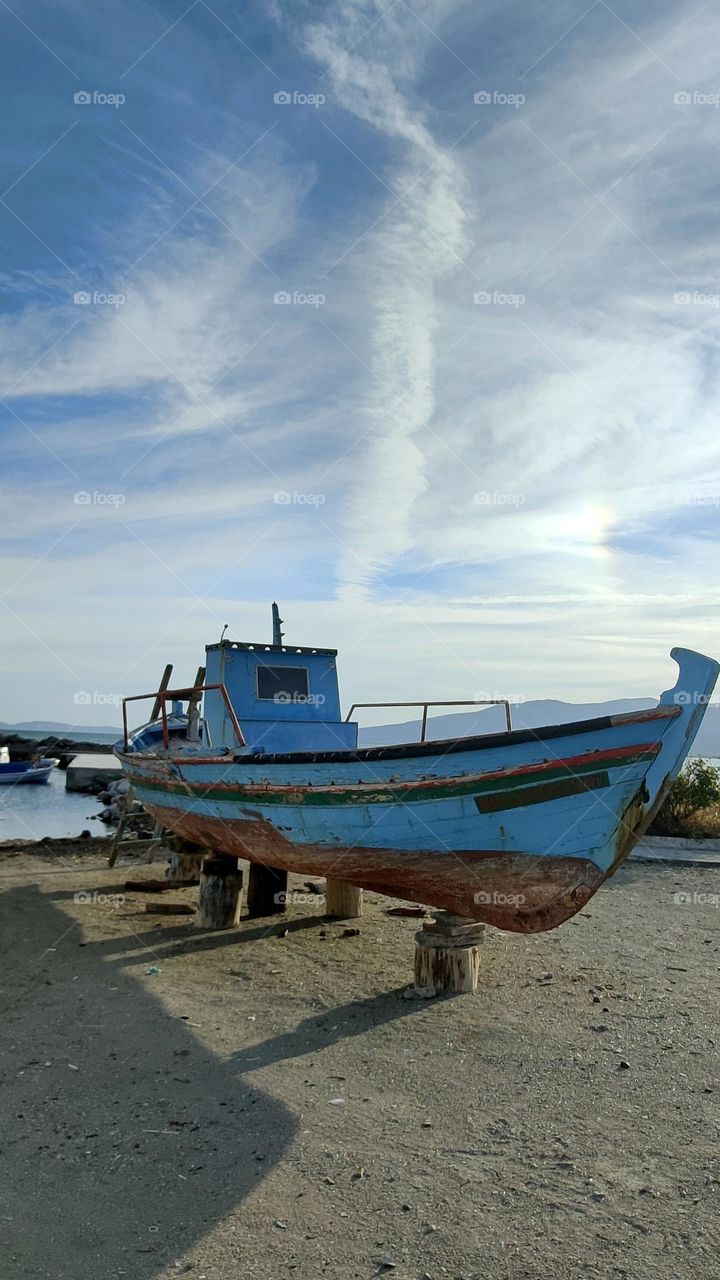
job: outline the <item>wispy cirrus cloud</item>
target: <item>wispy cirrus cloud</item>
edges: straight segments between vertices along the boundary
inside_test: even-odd
[[[601,692],[609,673],[630,694],[668,683],[662,651],[678,639],[713,649],[720,453],[717,430],[719,286],[716,275],[717,137],[713,52],[720,20],[704,6],[568,4],[548,18],[511,4],[479,13],[460,3],[346,2],[287,11],[198,6],[185,16],[132,3],[123,20],[68,4],[63,38],[48,12],[38,30],[89,88],[124,88],[127,104],[112,113],[73,104],[74,78],[20,29],[21,80],[8,86],[27,132],[10,140],[0,167],[12,213],[0,208],[9,249],[0,289],[0,405],[7,487],[18,493],[3,569],[10,630],[8,665],[31,674],[51,616],[59,681],[74,646],[95,674],[145,652],[137,674],[152,683],[162,647],[171,642],[190,667],[220,618],[244,633],[267,631],[259,601],[278,593],[290,598],[292,638],[344,645],[348,687],[365,696],[463,695],[472,679],[528,693]],[[74,503],[75,491],[122,494],[123,504]],[[125,296],[120,305],[73,302],[77,290]],[[86,598],[89,583],[102,599],[102,621]],[[40,76],[48,87],[42,100],[29,92]],[[84,639],[99,625],[102,653]]]

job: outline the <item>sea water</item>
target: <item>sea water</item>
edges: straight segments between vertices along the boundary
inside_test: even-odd
[[[100,811],[100,806],[95,796],[65,791],[65,772],[55,767],[47,783],[4,785],[0,787],[0,841],[13,839],[38,840],[48,836],[54,837],[77,836],[85,829],[91,830],[93,835],[108,834],[105,825],[90,819]]]

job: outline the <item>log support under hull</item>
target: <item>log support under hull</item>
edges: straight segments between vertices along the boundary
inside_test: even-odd
[[[288,871],[259,863],[252,862],[249,869],[247,897],[248,914],[250,918],[260,918],[282,914],[286,911]]]
[[[210,853],[196,844],[176,835],[171,835],[168,839],[170,854],[166,875],[168,879],[179,882],[184,881],[195,883],[200,875],[203,860]]]
[[[418,932],[416,938],[414,979],[416,987],[407,994],[423,998],[441,995],[471,993],[477,990],[480,967],[479,947],[484,940],[485,925],[445,912],[438,912],[433,922]]]
[[[345,881],[327,877],[326,883],[325,914],[329,917],[340,919],[353,919],[363,917],[363,890]]]
[[[195,923],[197,928],[222,930],[236,927],[239,923],[241,906],[241,894],[243,877],[235,858],[231,857],[212,855],[204,859],[200,876],[199,899]]]

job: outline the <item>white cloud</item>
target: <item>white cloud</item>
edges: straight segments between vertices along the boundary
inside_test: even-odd
[[[407,23],[398,26],[391,16],[357,49],[344,52],[354,32],[367,29],[377,13],[373,4],[346,4],[325,23],[306,30],[307,48],[325,66],[335,101],[394,145],[394,164],[376,179],[390,187],[389,208],[358,254],[360,266],[350,276],[365,283],[365,316],[371,327],[371,349],[366,392],[360,407],[359,475],[349,500],[343,531],[340,577],[349,587],[370,582],[377,567],[389,563],[411,545],[410,520],[414,504],[428,486],[423,453],[416,438],[435,412],[435,375],[438,282],[457,269],[466,247],[461,199],[463,180],[459,165],[435,140],[424,119],[425,111],[402,92],[399,80],[419,71],[421,52],[407,39]]]
[[[711,89],[720,17],[689,5],[648,16],[639,33],[674,74],[600,6],[522,82],[528,101],[519,111],[472,103],[479,83],[501,90],[506,47],[494,81],[475,82],[408,8],[347,1],[324,9],[314,25],[282,25],[298,43],[297,87],[326,88],[327,111],[266,118],[277,128],[207,196],[225,226],[201,209],[154,245],[182,208],[162,193],[159,165],[143,162],[143,209],[107,246],[106,283],[128,294],[123,308],[75,307],[54,277],[26,276],[31,303],[0,324],[0,383],[46,447],[17,427],[3,458],[22,477],[31,463],[35,479],[13,519],[8,602],[26,625],[11,618],[6,669],[36,671],[49,655],[26,627],[45,639],[101,689],[109,671],[149,686],[170,650],[191,676],[204,642],[228,619],[239,638],[269,631],[260,598],[282,589],[291,638],[341,647],[343,688],[355,698],[461,695],[474,687],[577,698],[656,693],[673,678],[665,652],[676,641],[714,648],[717,508],[690,500],[720,493],[717,308],[707,302],[673,303],[676,291],[712,292],[717,256],[715,223],[717,111],[672,102],[677,88]],[[57,467],[51,447],[77,472],[79,489],[126,489],[123,517],[144,542],[110,524],[99,506],[80,511],[80,530],[37,561],[74,519],[71,476]],[[431,28],[473,63],[484,18],[472,6],[428,3],[416,10]],[[236,157],[221,142],[187,173],[198,193],[220,177]],[[276,289],[323,289],[328,301],[314,310],[272,304]],[[543,52],[535,25],[528,40],[513,36],[513,91],[523,70]],[[323,508],[277,510],[275,488],[324,493]],[[478,290],[524,293],[524,305],[474,305]],[[129,140],[124,163],[136,168],[142,150]],[[523,18],[498,7],[492,22]],[[123,284],[120,270],[145,253]]]

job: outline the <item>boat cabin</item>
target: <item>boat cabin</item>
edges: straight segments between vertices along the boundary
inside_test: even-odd
[[[247,755],[358,751],[358,723],[342,719],[336,664],[336,649],[297,646],[284,643],[277,603],[272,604],[273,643],[233,641],[225,638],[225,628],[219,642],[206,646],[206,662],[193,687],[172,690],[167,687],[172,667],[168,666],[158,692],[123,698],[123,752],[152,754],[171,747],[192,754],[214,752]],[[429,707],[503,705],[508,732],[512,729],[510,705],[507,699],[479,699],[434,701],[422,700],[409,702],[354,702],[349,715],[357,708],[421,707],[420,744],[427,741]],[[155,708],[149,722],[128,733],[127,703],[153,699]],[[183,701],[188,703],[187,714],[182,709]]]
[[[223,685],[241,728],[249,753],[273,754],[282,752],[357,749],[358,724],[342,721],[336,664],[337,649],[292,646],[281,643],[248,643],[223,639],[206,647],[206,686]],[[206,747],[236,749],[238,745],[233,726],[220,690],[208,688],[204,696],[204,738]]]

